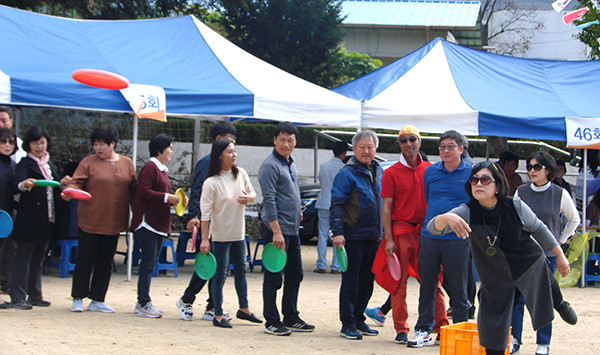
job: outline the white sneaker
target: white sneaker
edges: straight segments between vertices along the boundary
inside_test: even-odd
[[[110,313],[114,313],[115,311],[114,309],[107,305],[103,302],[95,301],[92,300],[87,309],[89,311],[97,312]]]
[[[152,303],[151,302],[147,302],[143,307],[138,303],[137,302],[135,307],[134,312],[140,316],[152,318],[160,318],[162,317],[162,313],[154,307]]]
[[[539,345],[538,343],[536,353],[536,355],[548,355],[549,353],[549,345]]]
[[[177,300],[176,304],[179,309],[179,314],[181,319],[187,321],[193,321],[193,305],[190,303],[184,303],[181,298]]]
[[[510,345],[510,354],[514,354],[518,352],[520,348],[520,344],[517,338],[512,335],[511,334]]]
[[[72,312],[82,312],[84,311],[81,298],[75,298],[74,297],[73,302],[71,309]]]
[[[207,310],[209,309],[205,310],[205,311],[202,319],[205,320],[212,321],[214,318],[214,311],[213,309]],[[232,319],[231,315],[228,313],[223,313],[224,317],[227,321],[231,321]]]
[[[419,330],[417,331],[416,331],[415,335],[407,344],[408,347],[416,348],[420,348],[424,346],[430,346],[434,345],[434,340],[430,333],[426,331]]]

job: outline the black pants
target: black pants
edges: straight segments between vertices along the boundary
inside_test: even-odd
[[[200,292],[206,283],[208,283],[208,293],[209,297],[207,300],[207,304],[206,309],[210,310],[214,308],[211,295],[212,293],[211,279],[207,280],[201,279],[194,271],[193,273],[188,286],[184,292],[184,294],[181,298],[184,303],[192,303],[196,300],[196,295]]]
[[[14,303],[20,300],[25,300],[27,295],[34,300],[42,300],[41,278],[43,262],[47,252],[48,246],[48,240],[41,241],[17,241],[17,250],[15,260],[13,265],[12,278],[10,288],[11,301]]]
[[[419,297],[419,315],[415,330],[421,330],[432,332],[432,325],[434,321],[435,293],[439,281],[438,276],[443,266],[450,291],[450,304],[452,308],[453,323],[468,321],[469,301],[467,291],[470,250],[468,240],[456,239],[445,240],[421,236],[420,241],[418,266],[421,279]]]
[[[468,272],[467,289],[467,293],[469,301],[472,307],[475,306],[475,299],[477,288],[475,278],[472,256],[469,252]],[[448,295],[451,300],[452,296],[445,272],[444,270],[444,275],[442,283],[444,290]]]
[[[282,306],[283,322],[288,324],[293,323],[299,320],[299,312],[297,309],[297,303],[300,284],[303,279],[303,274],[301,256],[300,240],[298,235],[284,235],[287,257],[287,261],[283,270],[277,273],[273,273],[267,270],[264,271],[263,288],[263,314],[265,318],[265,324],[267,327],[280,322],[280,315],[277,308],[277,292],[283,285]],[[263,230],[263,238],[268,242],[272,242],[272,233],[268,230]]]
[[[348,258],[348,268],[342,275],[339,298],[339,305],[340,319],[344,328],[356,328],[357,324],[361,324],[365,322],[364,312],[372,294],[374,285],[374,280],[375,276],[371,270],[379,244],[377,240],[346,240],[345,247]]]
[[[10,286],[11,281],[11,277],[13,265],[16,254],[17,248],[16,244],[13,240],[13,235],[11,234],[6,238],[4,239],[0,250],[0,288],[4,291],[8,290]]]
[[[77,262],[74,271],[71,294],[73,298],[83,298],[88,297],[95,301],[104,302],[112,272],[112,265],[118,241],[118,235],[109,235],[93,234],[85,232],[79,229],[78,247],[77,254]]]
[[[391,296],[388,296],[388,297],[384,304],[380,307],[380,311],[385,315],[387,315],[391,309]]]

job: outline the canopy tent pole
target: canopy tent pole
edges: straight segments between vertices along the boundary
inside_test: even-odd
[[[127,240],[127,282],[131,281],[132,268],[133,246],[133,234],[129,230],[126,234]],[[134,171],[136,170],[137,156],[137,151],[138,129],[138,117],[134,113],[133,118],[133,128],[132,132],[133,137],[132,160]],[[131,209],[129,215],[129,219],[131,222]]]
[[[588,165],[587,149],[583,149],[583,166],[584,164],[583,173],[583,179],[582,212],[582,234],[585,235],[586,233],[586,218],[587,196],[587,163]],[[585,250],[585,244],[582,253],[582,269],[581,282],[580,287],[585,288],[586,280],[585,282],[586,268],[586,264],[587,260]]]

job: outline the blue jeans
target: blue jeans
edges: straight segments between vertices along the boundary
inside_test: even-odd
[[[146,303],[151,301],[149,294],[150,285],[151,283],[152,273],[157,263],[158,257],[162,247],[163,236],[155,233],[143,227],[135,231],[134,235],[141,249],[141,261],[138,269],[139,273],[137,288],[138,298],[138,302],[142,307],[146,305]]]
[[[327,269],[327,262],[326,258],[327,254],[327,243],[329,238],[328,234],[330,227],[330,211],[327,209],[317,209],[318,217],[318,228],[319,232],[318,237],[318,243],[317,247],[318,257],[316,264],[317,269]],[[331,270],[339,270],[339,266],[337,260],[337,256],[334,250],[332,250],[333,257],[331,265]]]
[[[524,300],[522,296],[520,296],[513,309],[512,320],[512,329],[511,333],[521,344],[522,336],[523,325],[524,309]],[[536,344],[543,345],[550,345],[552,330],[552,323],[548,323],[547,325],[539,329],[536,333]],[[548,257],[549,266],[552,273],[554,273],[556,269],[556,257]]]
[[[287,258],[286,264],[283,270],[277,273],[273,273],[266,270],[264,272],[263,287],[263,314],[265,318],[265,326],[269,326],[280,322],[280,316],[277,307],[277,291],[283,286],[282,306],[283,322],[288,324],[293,323],[299,320],[297,305],[298,296],[300,284],[303,278],[301,255],[300,240],[297,234],[295,235],[284,235]],[[272,242],[272,232],[266,228],[262,229],[263,238],[268,242]]]
[[[234,269],[235,288],[238,298],[239,308],[248,308],[246,273],[246,244],[245,240],[238,240],[240,241],[220,242],[213,241],[211,247],[212,252],[215,257],[217,264],[216,272],[211,281],[211,295],[213,300],[215,315],[223,315],[222,303],[223,301],[223,288],[227,275],[230,259]]]

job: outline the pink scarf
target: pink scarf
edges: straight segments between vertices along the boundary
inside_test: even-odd
[[[43,175],[46,180],[53,180],[53,179],[49,166],[48,162],[49,160],[49,153],[45,152],[41,159],[39,159],[30,152],[29,151],[28,156],[28,157],[35,161]]]

